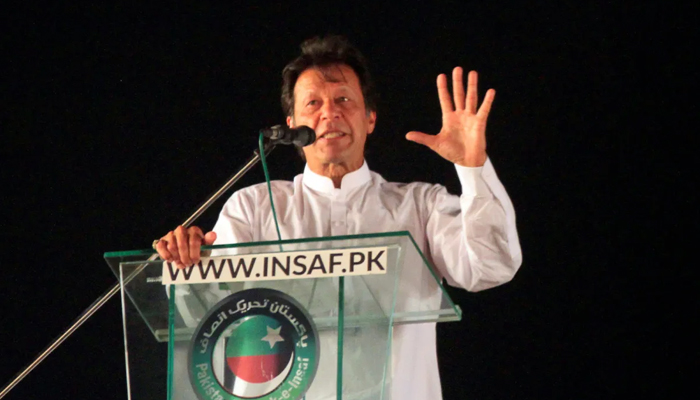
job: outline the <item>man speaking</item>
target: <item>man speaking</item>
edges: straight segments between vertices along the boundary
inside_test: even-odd
[[[462,196],[450,195],[443,186],[424,183],[407,184],[388,182],[371,170],[364,158],[365,143],[376,127],[376,96],[366,62],[362,54],[341,36],[309,39],[301,45],[302,53],[283,69],[282,102],[288,127],[308,126],[316,131],[316,142],[302,148],[306,163],[304,171],[291,182],[272,181],[272,192],[282,238],[289,239],[398,231],[409,231],[438,274],[450,284],[471,291],[487,289],[509,281],[520,266],[522,257],[517,234],[513,207],[487,156],[485,133],[489,112],[495,96],[495,90],[488,90],[480,106],[477,97],[477,72],[469,72],[465,95],[462,70],[459,66],[452,72],[453,92],[450,96],[446,75],[442,74],[437,77],[437,89],[442,112],[442,129],[436,136],[414,131],[406,135],[407,139],[426,146],[454,165],[462,187]],[[278,240],[266,185],[260,184],[236,191],[226,203],[213,230],[205,234],[199,227],[178,227],[161,238],[156,245],[159,256],[183,268],[199,261],[201,245]],[[442,399],[437,363],[435,322],[402,326],[394,331],[392,398]]]

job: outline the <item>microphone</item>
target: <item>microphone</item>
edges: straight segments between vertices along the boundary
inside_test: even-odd
[[[307,126],[300,126],[296,128],[291,128],[281,125],[277,125],[272,127],[261,129],[261,133],[272,141],[281,144],[293,144],[297,146],[302,147],[312,144],[316,139],[315,131]]]

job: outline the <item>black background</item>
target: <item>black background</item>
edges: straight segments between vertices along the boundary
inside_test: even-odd
[[[0,381],[7,382],[116,280],[101,257],[107,251],[148,248],[151,242],[178,224],[250,155],[257,144],[257,129],[284,122],[279,103],[280,72],[305,38],[334,32],[348,36],[368,57],[380,94],[377,129],[367,142],[368,165],[389,180],[436,182],[457,193],[460,186],[451,164],[403,137],[409,130],[439,131],[440,115],[434,77],[459,65],[480,71],[480,93],[491,87],[498,90],[487,133],[489,154],[515,205],[524,263],[512,283],[477,294],[449,289],[464,311],[464,321],[438,325],[440,367],[445,399],[564,398],[606,398],[619,395],[668,396],[681,391],[691,378],[697,352],[683,347],[690,322],[697,318],[697,301],[683,285],[690,282],[692,266],[684,261],[684,248],[692,242],[695,196],[680,163],[691,158],[691,146],[677,141],[683,117],[684,93],[697,78],[679,55],[695,52],[687,9],[633,2],[612,7],[605,3],[557,2],[452,2],[424,6],[333,3],[244,5],[115,3],[4,5],[2,48],[2,171],[3,205],[1,286]],[[18,386],[7,399],[70,398],[124,399],[126,394],[119,300],[113,299]],[[290,179],[304,167],[292,149],[277,149],[268,159],[272,179]],[[265,179],[259,166],[238,184],[242,187]],[[220,203],[198,221],[202,227],[213,226]],[[664,152],[665,144],[675,141],[675,152]]]

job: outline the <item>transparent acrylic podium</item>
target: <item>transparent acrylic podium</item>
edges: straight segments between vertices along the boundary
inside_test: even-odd
[[[104,257],[120,281],[122,304],[128,393],[130,399],[166,399],[171,400],[211,398],[193,390],[190,355],[196,330],[202,320],[208,318],[214,307],[228,297],[253,288],[274,289],[291,297],[304,309],[314,324],[318,345],[316,374],[306,391],[304,399],[391,399],[393,369],[392,338],[396,325],[461,320],[461,310],[452,301],[442,286],[438,277],[407,231],[372,234],[211,246],[212,257],[376,247],[385,247],[387,257],[386,274],[298,279],[167,285],[162,285],[163,261],[152,261],[154,250],[107,252]],[[223,399],[252,398],[268,399],[285,398],[280,396],[238,397],[223,391]],[[221,354],[212,354],[212,364],[227,368]],[[231,335],[230,330],[220,336]]]

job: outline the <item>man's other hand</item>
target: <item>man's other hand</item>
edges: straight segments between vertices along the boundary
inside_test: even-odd
[[[496,93],[492,88],[487,91],[482,104],[477,110],[478,101],[477,86],[478,75],[476,71],[469,71],[466,98],[464,93],[463,72],[461,66],[453,69],[453,90],[454,106],[448,89],[447,78],[444,74],[440,74],[437,79],[437,88],[442,114],[442,130],[436,135],[431,135],[416,131],[412,131],[405,135],[407,139],[426,146],[447,160],[459,165],[470,167],[482,167],[487,160],[485,131],[487,119]]]
[[[212,232],[205,233],[198,227],[194,226],[187,228],[179,226],[173,231],[171,231],[159,240],[155,248],[162,259],[169,262],[174,262],[178,268],[182,269],[197,263],[200,261],[202,245],[212,245],[216,239],[216,233]]]

